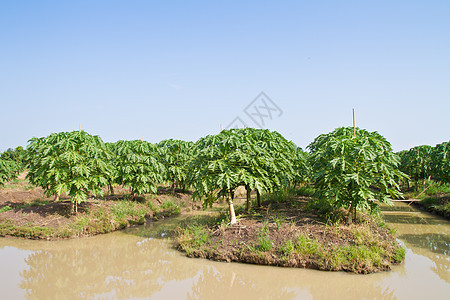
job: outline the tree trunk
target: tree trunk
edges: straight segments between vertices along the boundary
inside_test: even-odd
[[[250,213],[252,203],[251,202],[251,191],[249,186],[247,185],[244,187],[246,188],[247,196],[246,209],[247,213]]]
[[[55,202],[59,201],[60,197],[60,195],[56,194],[55,197],[55,201],[54,199]]]
[[[77,201],[73,201],[72,204],[72,213],[75,215],[77,215]]]
[[[348,210],[348,215],[347,224],[350,225],[352,224],[352,218],[353,210],[352,208],[354,207],[350,206]]]
[[[230,224],[235,224],[237,223],[236,219],[236,215],[235,214],[233,202],[230,196],[228,199],[229,210],[230,214]]]
[[[256,191],[257,193],[257,203],[258,207],[261,207],[261,196],[258,190]]]
[[[175,182],[173,182],[171,187],[171,191],[173,195],[175,192]]]
[[[109,192],[112,197],[114,194],[114,189],[112,185],[113,184],[109,184]]]

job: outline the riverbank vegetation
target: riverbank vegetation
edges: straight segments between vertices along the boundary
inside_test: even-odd
[[[422,200],[412,202],[413,205],[446,218],[450,220],[450,142],[444,142],[433,147],[426,145],[416,146],[407,151],[402,151],[398,153],[400,160],[399,169],[410,176],[399,181],[402,190],[408,199],[413,199]]]
[[[175,236],[176,247],[180,250],[186,252],[187,256],[211,259],[220,261],[237,262],[290,267],[310,268],[331,271],[345,271],[364,274],[389,270],[392,265],[402,262],[404,258],[404,249],[396,241],[390,229],[385,226],[381,218],[360,213],[351,225],[347,225],[346,211],[340,210],[331,212],[317,203],[313,203],[310,197],[299,196],[291,190],[266,196],[261,208],[254,208],[249,215],[243,204],[237,208],[239,223],[229,224],[225,215],[196,217],[186,220],[177,230]]]
[[[204,137],[194,143],[170,139],[155,144],[140,140],[105,143],[100,138],[81,131],[54,133],[46,137],[32,138],[26,148],[7,149],[0,157],[0,235],[50,239],[79,237],[109,232],[197,208],[217,210],[227,206],[228,216],[207,221],[195,219],[178,229],[177,247],[191,256],[231,261],[367,273],[390,269],[391,264],[402,261],[404,252],[377,216],[379,203],[391,204],[392,199],[402,199],[404,195],[422,197],[433,190],[442,192],[438,200],[424,200],[430,207],[448,210],[449,145],[445,143],[432,147],[420,147],[394,154],[390,144],[380,133],[343,127],[317,137],[304,151],[275,131],[249,128],[224,130],[217,134]],[[421,183],[427,192],[419,193]]]
[[[154,221],[182,213],[182,211],[191,210],[193,206],[190,193],[172,192],[168,188],[160,187],[157,194],[147,194],[134,200],[130,196],[126,189],[117,186],[115,195],[89,199],[78,206],[78,214],[72,214],[72,203],[65,193],[57,201],[45,196],[43,190],[30,185],[23,172],[20,177],[14,181],[6,184],[0,189],[0,236],[11,236],[32,239],[56,239],[82,237],[105,233],[126,228],[130,226],[143,224],[150,221]]]

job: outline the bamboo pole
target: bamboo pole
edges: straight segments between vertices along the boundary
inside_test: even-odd
[[[356,127],[355,114],[355,110],[353,107],[353,123],[354,135],[356,138]]]

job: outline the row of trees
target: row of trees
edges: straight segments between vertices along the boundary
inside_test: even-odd
[[[433,180],[445,183],[450,182],[450,142],[444,142],[433,147],[428,145],[423,145],[414,147],[409,150],[402,151],[397,154],[400,156],[400,170],[409,175],[410,179],[415,183],[415,187],[418,188],[421,180],[424,185],[426,181]],[[408,186],[409,188],[409,179],[407,181]]]
[[[305,182],[314,184],[318,196],[329,201],[336,208],[344,207],[349,209],[349,222],[355,215],[357,209],[372,209],[377,206],[374,200],[388,203],[391,198],[401,197],[398,182],[408,178],[405,173],[415,176],[409,169],[403,168],[404,153],[394,154],[389,142],[377,132],[369,132],[363,129],[342,127],[316,138],[308,147],[309,152],[304,151],[278,133],[265,130],[251,128],[224,130],[218,134],[206,136],[194,143],[177,140],[165,140],[157,144],[139,140],[104,143],[100,137],[90,135],[83,131],[54,133],[47,137],[31,139],[21,159],[27,165],[29,182],[43,188],[48,196],[58,197],[64,192],[72,199],[74,213],[78,204],[92,195],[101,195],[104,187],[114,194],[114,185],[121,185],[129,189],[132,198],[145,193],[156,193],[158,184],[169,183],[173,191],[178,187],[183,190],[189,187],[194,189],[193,198],[202,199],[205,206],[211,204],[220,197],[226,198],[229,204],[231,224],[236,222],[233,204],[235,190],[240,186],[246,187],[247,195],[247,210],[251,209],[251,192],[256,191],[258,206],[262,193]],[[436,178],[449,179],[448,142],[437,146],[430,156],[439,172]],[[0,164],[1,181],[7,181],[14,177],[20,168],[13,172],[10,161],[19,165],[18,160],[1,159]]]
[[[14,149],[10,148],[3,152],[0,156],[0,185],[2,185],[6,182],[8,182],[16,178],[19,173],[23,170],[24,164],[24,156],[25,150],[20,146]]]

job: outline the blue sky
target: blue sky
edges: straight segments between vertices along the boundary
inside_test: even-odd
[[[153,143],[170,138],[192,140],[219,132],[221,123],[225,128],[238,115],[248,126],[257,127],[243,110],[263,91],[283,112],[265,120],[265,127],[277,131],[304,148],[318,135],[352,123],[352,108],[356,108],[356,122],[359,127],[379,132],[389,140],[396,151],[424,144],[434,145],[450,139],[450,1],[163,1],[4,1],[0,2],[0,150],[26,144],[29,138],[45,136],[53,132],[78,130],[79,125],[91,134],[98,134],[106,141],[143,138]]]

